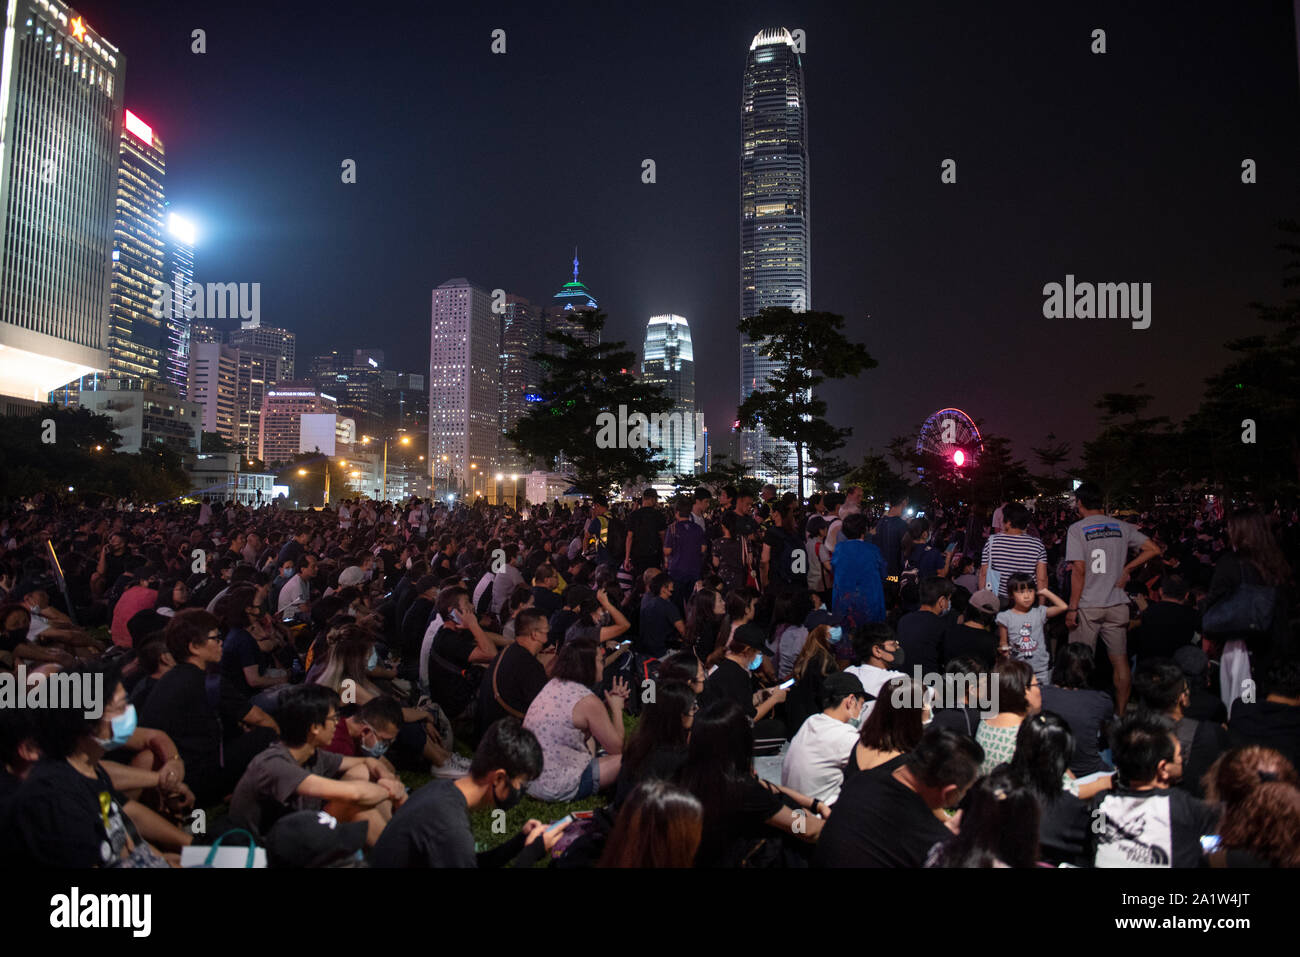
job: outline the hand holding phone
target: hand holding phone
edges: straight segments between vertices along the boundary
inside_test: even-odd
[[[795,679],[793,677],[777,686],[781,689],[788,689],[792,687],[795,683]]]

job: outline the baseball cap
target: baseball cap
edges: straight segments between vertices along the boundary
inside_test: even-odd
[[[352,565],[342,571],[339,576],[339,584],[342,588],[360,584],[365,581],[365,572],[358,566]]]
[[[829,699],[850,695],[865,696],[866,692],[859,678],[854,674],[844,671],[831,673],[825,677],[823,684],[823,697]]]
[[[1185,676],[1191,678],[1199,677],[1204,674],[1208,667],[1208,657],[1202,648],[1191,644],[1178,648],[1173,655],[1173,659]]]
[[[981,611],[991,614],[997,614],[1000,610],[1000,604],[996,595],[991,590],[983,589],[973,593],[969,602],[970,606],[974,607]]]
[[[731,640],[734,644],[747,646],[761,651],[766,650],[767,639],[765,629],[758,625],[751,623],[738,627],[733,635]]]
[[[353,862],[358,851],[363,849],[367,833],[367,823],[359,821],[343,823],[326,812],[305,810],[291,813],[280,819],[272,828],[267,838],[266,847],[269,866],[273,868],[313,868],[338,866]]]

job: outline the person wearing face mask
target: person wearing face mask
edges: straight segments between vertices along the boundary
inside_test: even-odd
[[[735,629],[728,644],[722,659],[707,680],[703,699],[705,703],[728,700],[736,703],[755,726],[754,738],[776,738],[785,736],[785,724],[772,717],[773,710],[787,698],[787,688],[770,688],[754,691],[752,678],[762,665],[766,643],[766,629],[750,622]]]
[[[404,719],[403,709],[395,700],[381,696],[373,698],[359,706],[345,705],[340,710],[341,717],[332,740],[325,750],[348,756],[362,756],[381,759],[396,739]]]
[[[884,623],[872,623],[857,629],[852,638],[853,653],[856,663],[845,670],[858,676],[868,697],[865,714],[869,715],[883,685],[892,679],[907,676],[903,670],[905,654],[892,629]]]
[[[41,757],[15,794],[0,846],[0,855],[8,865],[31,867],[164,867],[168,864],[155,845],[174,850],[191,843],[193,836],[171,824],[155,812],[118,791],[101,761],[104,754],[129,742],[137,727],[137,718],[115,666],[96,663],[70,669],[69,676],[82,688],[87,681],[102,705],[95,717],[86,717],[85,702],[73,702],[73,706],[44,708],[35,726],[35,738]]]
[[[919,678],[942,672],[944,657],[943,638],[948,626],[947,616],[951,606],[951,597],[954,587],[951,581],[945,578],[931,577],[920,580],[919,587],[920,609],[903,615],[898,621],[897,630],[898,641],[913,672],[919,667]]]
[[[508,716],[491,725],[480,741],[467,774],[454,780],[433,781],[416,791],[392,819],[370,854],[372,867],[399,868],[464,868],[512,866],[529,867],[551,851],[567,825],[549,829],[539,820],[527,820],[518,836],[494,849],[476,854],[470,812],[489,809],[507,811],[519,802],[527,785],[541,774],[543,763],[542,749],[536,737],[516,719]]]
[[[858,737],[857,724],[861,719],[865,703],[865,691],[856,675],[839,671],[827,676],[823,684],[823,699],[826,706],[821,713],[810,716],[795,735],[783,759],[781,777],[782,785],[808,795],[818,802],[830,805],[837,799],[844,779],[844,769],[853,753]],[[815,805],[812,813],[820,813]]]

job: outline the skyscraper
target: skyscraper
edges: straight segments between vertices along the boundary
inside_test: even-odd
[[[89,373],[107,369],[110,279],[125,58],[60,0],[4,0],[5,18],[0,57],[0,394],[41,401],[58,386]]]
[[[153,309],[155,288],[164,287],[164,204],[165,156],[163,143],[154,130],[132,112],[126,109],[120,141],[110,300],[109,375],[123,378],[160,380],[164,365],[165,340],[160,309]]]
[[[573,280],[567,283],[553,296],[544,316],[543,333],[561,332],[580,340],[589,345],[597,345],[600,341],[599,333],[589,333],[578,322],[576,313],[598,310],[598,302],[590,291],[579,279],[579,260],[575,247],[573,263]],[[559,354],[561,347],[544,336],[544,351],[550,354]]]
[[[239,351],[219,343],[204,343],[194,345],[190,356],[188,390],[189,399],[202,407],[202,431],[219,434],[228,441],[236,442],[238,438],[238,416],[237,412]]]
[[[787,307],[801,312],[812,308],[809,232],[809,176],[804,79],[801,60],[791,33],[784,28],[766,29],[754,37],[747,57],[742,86],[742,149],[740,169],[741,317],[751,317],[768,307]],[[793,473],[793,445],[775,440],[761,429],[742,434],[742,459],[761,480],[777,482]],[[741,402],[757,389],[764,389],[777,364],[759,354],[760,343],[741,341]]]
[[[185,290],[194,280],[194,250],[196,239],[196,227],[188,219],[169,210],[167,214],[165,265],[165,281],[172,289],[173,307],[171,317],[163,319],[164,352],[163,357],[163,379],[176,385],[183,390],[188,384],[188,366],[191,347],[192,325],[190,318],[186,317],[184,307]]]
[[[432,294],[431,338],[429,377],[429,462],[435,487],[468,488],[471,464],[486,472],[495,470],[499,430],[500,320],[491,310],[490,293],[462,277],[443,282]]]
[[[543,347],[542,319],[535,307],[524,297],[508,294],[500,321],[500,373],[499,402],[501,439],[498,460],[503,468],[523,468],[525,464],[517,449],[503,436],[517,425],[527,412],[530,402],[537,400],[541,373],[539,363],[533,358]]]
[[[694,474],[697,454],[695,428],[695,375],[691,337],[687,320],[679,315],[652,316],[647,327],[643,353],[642,378],[644,382],[659,386],[663,394],[672,404],[666,421],[668,426],[655,429],[665,472],[672,474]]]
[[[277,355],[281,364],[280,373],[286,380],[295,378],[296,358],[296,334],[286,330],[260,324],[259,320],[246,320],[241,322],[240,329],[230,331],[226,336],[226,343],[242,349],[255,348],[259,350]]]

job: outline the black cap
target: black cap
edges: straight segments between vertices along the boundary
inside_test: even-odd
[[[658,499],[658,491],[652,487],[647,487],[643,492],[642,497],[643,499],[648,498]]]
[[[765,629],[758,625],[749,623],[736,628],[731,640],[734,644],[746,646],[762,651],[766,649],[767,639]]]
[[[273,868],[315,868],[336,866],[353,861],[357,852],[364,847],[368,828],[365,822],[341,822],[326,812],[305,810],[291,813],[283,817],[272,827],[266,842],[268,865]]]
[[[608,507],[608,501],[606,496],[600,493],[596,493],[591,496],[592,505],[598,505],[604,507]]]
[[[850,695],[865,696],[865,689],[858,677],[850,672],[845,671],[841,672],[834,672],[826,676],[823,682],[822,693],[824,698],[829,699]]]

